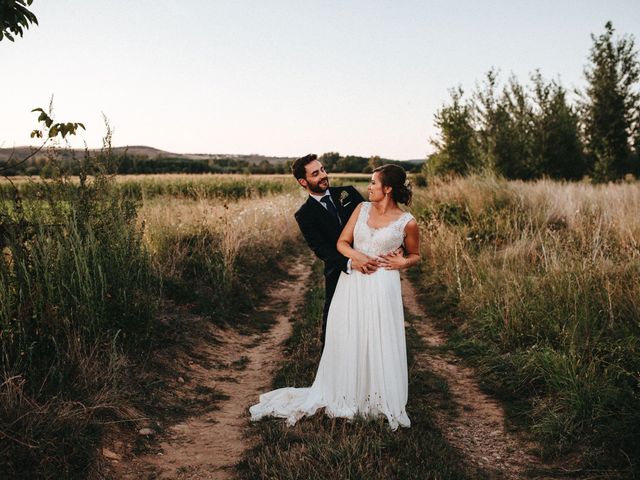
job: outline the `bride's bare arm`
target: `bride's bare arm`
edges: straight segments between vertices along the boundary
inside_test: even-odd
[[[419,239],[419,226],[414,218],[405,225],[405,247],[406,257],[403,255],[401,250],[387,255],[383,255],[379,261],[379,265],[384,268],[389,270],[396,269],[403,269],[408,268],[416,264],[420,261]]]
[[[359,252],[352,247],[354,230],[362,206],[361,202],[355,209],[344,228],[337,242],[337,250],[346,257],[351,259],[351,268],[366,273],[371,273],[378,268],[377,260],[361,252]]]

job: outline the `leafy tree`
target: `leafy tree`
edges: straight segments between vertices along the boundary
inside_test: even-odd
[[[363,173],[370,173],[376,168],[383,165],[384,161],[377,155],[373,156],[371,156],[368,161],[368,165],[363,169]]]
[[[634,138],[633,142],[635,155],[635,170],[636,176],[640,171],[640,109],[638,109],[638,113],[636,116],[637,120],[636,121],[636,126]]]
[[[491,69],[486,73],[482,88],[477,85],[471,102],[472,108],[473,124],[477,125],[478,143],[478,147],[483,164],[490,170],[495,171],[496,161],[495,155],[496,149],[496,141],[499,134],[500,127],[504,122],[503,113],[499,107],[496,91],[497,87],[497,77],[498,73],[495,69]]]
[[[23,31],[29,28],[30,24],[38,24],[37,18],[27,7],[31,5],[34,0],[0,0],[0,42],[4,37],[13,42],[16,35],[23,36]]]
[[[364,171],[365,167],[367,167],[369,161],[368,158],[350,155],[340,158],[336,164],[335,171],[342,172],[356,172],[360,173]]]
[[[495,135],[493,156],[496,171],[507,178],[518,179],[532,179],[540,176],[540,169],[532,154],[534,115],[529,97],[525,89],[513,75],[504,90],[497,104],[497,109],[495,113],[493,129]]]
[[[494,68],[486,73],[482,86],[477,86],[472,99],[472,110],[477,132],[478,147],[482,164],[490,170],[509,178],[534,178],[537,173],[531,162],[530,147],[530,138],[532,119],[530,103],[526,92],[514,77],[510,78],[508,85],[502,89],[502,93],[498,95],[498,73]]]
[[[631,171],[636,177],[640,175],[640,101],[635,110],[632,125],[632,148],[634,155],[632,159],[632,167]]]
[[[579,119],[575,110],[567,103],[566,91],[561,85],[554,81],[546,83],[538,70],[532,77],[534,106],[537,110],[534,119],[532,146],[533,162],[538,165],[540,173],[558,179],[579,179],[586,173],[579,130]]]
[[[328,172],[334,171],[336,165],[340,159],[340,154],[337,152],[327,152],[320,156],[319,160]]]
[[[588,86],[576,108],[567,102],[567,92],[557,81],[545,82],[539,72],[532,74],[532,88],[524,88],[513,75],[504,87],[500,87],[497,70],[492,69],[487,72],[481,85],[477,86],[469,101],[463,102],[461,88],[452,92],[452,102],[437,112],[435,122],[440,131],[439,137],[431,142],[437,149],[424,168],[426,173],[451,173],[464,174],[483,167],[507,178],[532,179],[545,175],[560,179],[579,179],[586,173],[592,174],[597,182],[619,178],[628,173],[640,174],[640,93],[638,87],[640,68],[632,37],[613,40],[613,26],[608,22],[605,27],[606,32],[598,37],[592,36],[594,44],[590,52],[590,64],[585,70]]]
[[[431,143],[436,147],[437,151],[434,155],[430,156],[429,160],[425,165],[426,172],[430,174],[457,174],[464,175],[478,169],[481,163],[478,155],[476,133],[474,129],[471,108],[468,103],[463,100],[464,91],[460,87],[451,91],[451,104],[442,107],[435,115],[435,124],[440,130],[439,138],[432,139]]]
[[[462,101],[463,93],[461,89],[451,91],[452,102],[436,113],[436,125],[440,130],[439,138],[431,141],[438,151],[430,157],[424,173],[444,174],[449,173],[464,174],[484,168],[511,179],[533,179],[546,175],[556,178],[573,179],[582,177],[584,169],[577,114],[567,103],[565,89],[556,82],[545,83],[538,71],[532,77],[532,87],[527,88],[519,83],[516,77],[512,76],[504,87],[500,88],[497,72],[492,69],[486,75],[483,83],[477,87],[469,102]]]
[[[590,64],[585,69],[584,74],[588,84],[581,103],[582,121],[586,147],[594,179],[598,181],[606,181],[620,177],[626,173],[636,169],[632,162],[630,146],[634,119],[640,100],[637,87],[640,71],[633,37],[625,36],[614,41],[613,37],[614,29],[611,22],[605,24],[605,32],[597,37],[592,35],[593,44],[589,56]]]

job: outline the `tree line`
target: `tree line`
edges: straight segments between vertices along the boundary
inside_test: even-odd
[[[280,162],[271,162],[265,159],[258,162],[251,162],[241,159],[208,159],[196,160],[180,158],[160,158],[152,159],[142,156],[133,156],[124,154],[118,163],[117,172],[121,174],[144,173],[231,173],[254,174],[290,174],[292,164],[295,159],[290,159]],[[411,163],[395,160],[384,159],[378,156],[365,157],[350,155],[342,156],[334,151],[322,154],[319,158],[328,171],[338,173],[371,173],[374,168],[383,164],[392,163],[403,166],[407,171],[419,172],[422,165],[418,163]]]
[[[620,179],[630,174],[637,177],[640,173],[640,96],[639,89],[640,67],[632,36],[615,37],[612,22],[606,22],[604,34],[591,36],[593,42],[584,72],[586,88],[570,92],[556,80],[545,80],[539,70],[531,74],[529,85],[524,85],[513,75],[501,85],[496,69],[489,70],[480,85],[468,96],[461,87],[450,90],[450,101],[435,114],[435,124],[439,130],[439,136],[431,141],[436,150],[428,159],[425,169],[426,173],[440,175],[455,174],[460,175],[488,171],[513,179],[534,179],[544,177],[572,180],[587,176],[597,183]],[[570,103],[570,93],[575,94],[576,101]]]
[[[111,167],[112,173],[125,174],[189,173],[194,174],[202,173],[227,174],[287,174],[291,172],[291,166],[294,159],[276,162],[271,162],[265,159],[257,162],[252,162],[241,158],[193,159],[178,157],[165,157],[151,158],[146,155],[123,153],[115,156]],[[338,173],[369,173],[379,165],[390,163],[401,165],[409,172],[418,172],[423,167],[421,163],[384,159],[378,156],[364,157],[350,155],[342,156],[334,151],[319,156],[327,171]],[[68,175],[78,175],[82,167],[74,158],[70,156],[53,162],[45,156],[40,156],[25,162],[17,162],[4,165],[5,169],[2,173],[7,176],[24,175],[37,175],[47,178],[55,176],[61,173]]]

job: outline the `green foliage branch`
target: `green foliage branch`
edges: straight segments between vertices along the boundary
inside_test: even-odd
[[[5,38],[14,42],[14,36],[18,36],[22,37],[25,29],[28,29],[31,24],[38,24],[37,18],[27,7],[31,6],[33,0],[0,0],[0,42]]]
[[[445,172],[462,175],[475,171],[481,167],[481,160],[478,150],[478,139],[474,128],[471,107],[463,100],[464,92],[460,86],[450,92],[451,96],[451,104],[443,107],[435,114],[435,125],[440,131],[439,137],[431,140],[432,145],[436,148],[438,153],[431,158],[427,168],[430,173]]]

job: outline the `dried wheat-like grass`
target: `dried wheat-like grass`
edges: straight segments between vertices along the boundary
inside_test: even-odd
[[[545,439],[549,448],[563,449],[578,443],[620,455],[620,450],[636,456],[640,450],[635,431],[640,422],[637,379],[640,375],[640,246],[640,183],[596,185],[539,180],[535,182],[507,181],[491,177],[476,176],[448,181],[435,180],[428,189],[415,192],[413,210],[422,225],[423,285],[426,291],[439,284],[445,288],[447,301],[454,301],[461,333],[453,343],[480,363],[485,382],[505,395],[526,398],[532,405],[533,430]]]
[[[278,251],[285,242],[298,239],[299,231],[293,215],[300,202],[301,196],[296,194],[285,194],[281,195],[271,195],[258,199],[243,199],[235,202],[211,199],[200,199],[196,200],[175,198],[160,197],[146,201],[140,211],[138,220],[145,223],[145,239],[151,250],[157,255],[172,250],[169,255],[161,255],[166,262],[161,270],[170,275],[177,270],[187,254],[187,247],[182,243],[173,241],[179,237],[193,237],[202,240],[197,249],[221,252],[226,275],[232,275],[234,265],[241,252],[250,255],[263,255]]]

